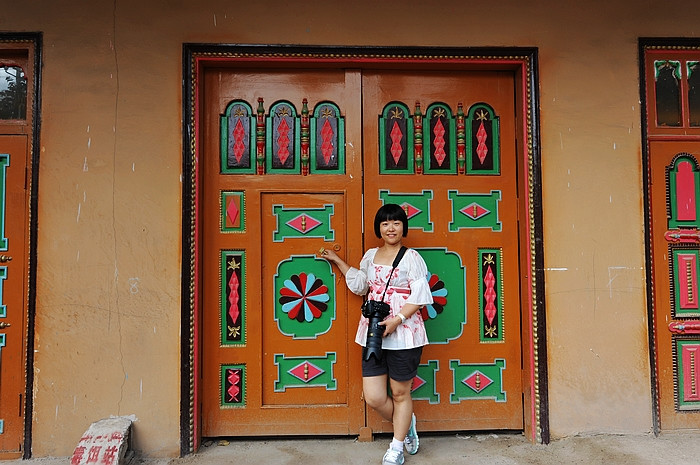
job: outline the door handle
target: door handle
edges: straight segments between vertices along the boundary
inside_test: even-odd
[[[3,329],[11,326],[11,324],[6,322],[0,322],[0,329]]]
[[[341,246],[337,243],[333,245],[332,248],[335,252],[337,252],[341,250]],[[323,247],[322,247],[318,250],[317,254],[319,255],[323,255],[326,249]]]
[[[4,263],[8,262],[12,260],[12,257],[7,255],[1,254],[0,257],[0,263]]]

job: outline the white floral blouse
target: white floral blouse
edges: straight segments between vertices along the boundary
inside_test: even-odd
[[[404,256],[394,272],[384,299],[390,306],[391,312],[388,318],[395,317],[401,310],[406,302],[420,306],[433,303],[432,295],[427,279],[427,267],[421,256],[414,249],[407,249]],[[378,249],[373,247],[367,251],[361,260],[359,269],[352,267],[346,272],[346,282],[349,289],[357,295],[365,295],[369,289],[367,298],[373,300],[381,300],[392,266],[375,264],[373,260]],[[427,345],[428,341],[421,313],[417,311],[397,328],[393,333],[383,338],[382,348],[392,350],[413,348]],[[360,345],[365,346],[369,320],[361,316],[355,340]]]

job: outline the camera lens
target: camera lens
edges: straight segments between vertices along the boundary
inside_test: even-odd
[[[382,320],[377,316],[373,315],[370,319],[368,329],[365,351],[364,356],[365,360],[369,360],[370,356],[374,356],[377,360],[381,360],[382,356],[382,347],[383,327],[378,324]]]
[[[382,359],[382,344],[384,327],[378,324],[390,313],[389,305],[383,302],[373,301],[367,301],[367,311],[365,316],[369,319],[369,323],[365,348],[363,356],[366,361],[373,355],[377,361]]]

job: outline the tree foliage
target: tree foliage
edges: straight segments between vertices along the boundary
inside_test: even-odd
[[[26,119],[27,94],[27,81],[22,68],[11,66],[0,67],[0,78],[6,81],[6,85],[0,85],[0,119]]]

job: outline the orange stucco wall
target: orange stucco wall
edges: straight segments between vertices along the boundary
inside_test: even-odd
[[[174,456],[179,453],[180,293],[182,44],[186,42],[356,45],[526,46],[539,48],[549,388],[551,431],[553,438],[580,433],[649,431],[652,423],[645,292],[640,114],[637,39],[641,36],[691,36],[699,30],[685,3],[647,0],[610,2],[512,1],[466,3],[462,1],[400,1],[254,2],[161,0],[72,2],[37,0],[1,8],[0,31],[43,31],[43,91],[39,204],[38,268],[33,436],[33,456],[68,456],[91,421],[111,415],[135,414],[134,447],[147,456]]]

